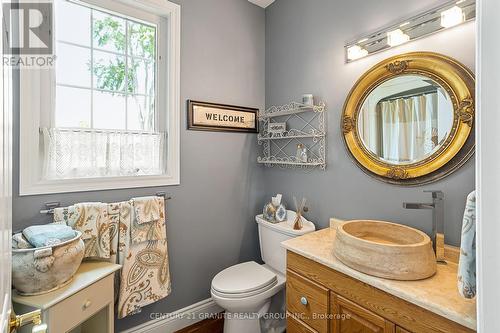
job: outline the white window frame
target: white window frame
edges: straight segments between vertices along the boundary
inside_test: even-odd
[[[161,175],[127,176],[47,180],[42,179],[42,161],[40,154],[40,128],[42,107],[47,113],[52,107],[55,88],[54,71],[50,69],[21,69],[20,77],[20,196],[28,195],[75,192],[129,188],[176,185],[180,185],[180,6],[169,1],[163,0],[108,0],[106,4],[107,9],[133,17],[134,12],[162,17],[166,20],[167,31],[161,31],[161,24],[157,35],[162,39],[165,50],[168,55],[166,64],[167,75],[159,75],[158,81],[166,77],[168,81],[158,85],[164,91],[154,91],[159,98],[167,98],[166,102],[158,104],[168,106],[168,111],[157,109],[159,121],[166,125],[167,138],[166,173]],[[98,0],[79,0],[91,6],[103,7],[103,2]]]

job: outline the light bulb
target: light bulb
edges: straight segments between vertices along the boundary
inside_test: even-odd
[[[347,48],[347,56],[348,60],[355,60],[363,57],[367,55],[368,55],[368,51],[358,45],[354,45]]]
[[[441,26],[445,28],[448,28],[459,24],[463,22],[464,22],[465,19],[463,11],[460,7],[456,6],[442,12],[441,13]]]
[[[398,29],[391,31],[387,32],[387,41],[388,45],[392,47],[395,46],[402,44],[410,40],[410,37],[406,34],[400,29]]]

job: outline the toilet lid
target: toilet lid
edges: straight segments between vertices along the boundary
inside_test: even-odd
[[[235,265],[225,269],[216,275],[212,281],[212,288],[216,291],[226,294],[240,294],[247,293],[264,289],[270,285],[277,283],[277,277],[275,273],[253,261]]]

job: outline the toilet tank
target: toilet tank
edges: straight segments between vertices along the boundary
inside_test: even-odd
[[[287,211],[287,220],[280,223],[272,223],[265,220],[262,215],[257,215],[255,219],[258,224],[259,238],[260,247],[262,260],[269,266],[275,270],[285,275],[286,269],[286,250],[280,245],[283,241],[306,234],[315,230],[314,224],[302,217],[303,227],[301,230],[294,230],[293,225],[297,214],[293,211]]]

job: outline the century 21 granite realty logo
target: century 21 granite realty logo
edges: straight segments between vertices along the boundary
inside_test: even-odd
[[[33,1],[3,2],[3,25],[8,31],[8,44],[4,49],[3,60],[3,64],[9,66],[25,68],[51,68],[54,64],[52,28],[53,5],[52,1]]]

